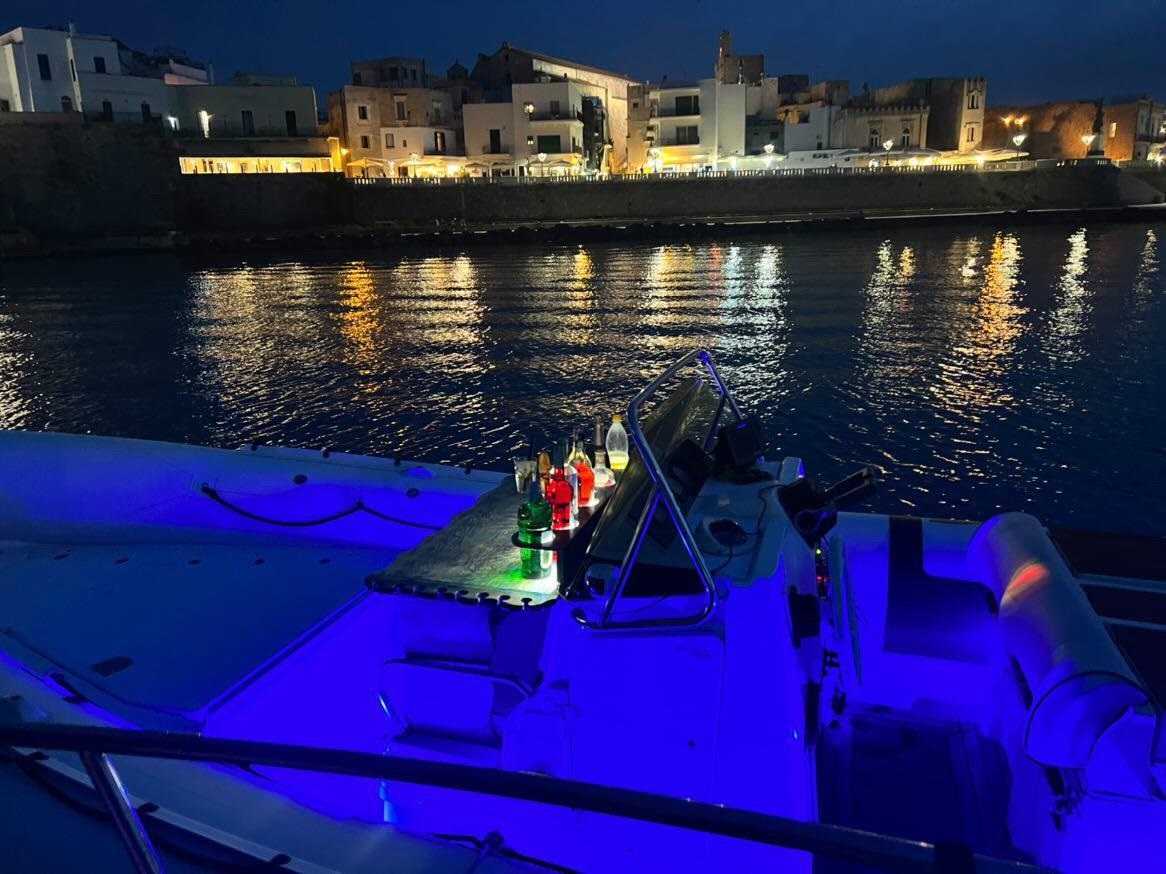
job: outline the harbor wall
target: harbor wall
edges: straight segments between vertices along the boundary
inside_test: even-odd
[[[407,231],[583,224],[670,223],[827,218],[850,214],[898,214],[923,212],[1106,208],[1162,200],[1163,191],[1110,165],[1010,172],[924,173],[715,178],[528,184],[511,183],[452,185],[355,185],[339,178],[302,176],[183,177],[184,226],[188,229],[232,231],[347,226]]]
[[[175,197],[180,176],[174,152],[161,128],[141,125],[85,124],[80,113],[0,113],[0,232],[23,232],[45,237],[70,239],[117,235],[151,235],[173,230],[178,220]]]

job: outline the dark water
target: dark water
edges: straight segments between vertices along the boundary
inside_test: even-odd
[[[760,414],[776,451],[804,456],[810,471],[829,479],[867,461],[885,468],[887,481],[872,505],[880,510],[978,518],[1002,509],[1028,509],[1049,521],[1166,533],[1166,281],[1160,268],[1166,225],[1099,224],[1004,228],[947,226],[853,233],[831,232],[673,245],[619,244],[545,248],[477,248],[445,255],[199,259],[166,256],[9,264],[0,269],[0,427],[103,433],[231,446],[253,439],[493,466],[505,465],[531,425],[548,434],[622,407],[639,386],[687,348],[713,346],[742,403]]]

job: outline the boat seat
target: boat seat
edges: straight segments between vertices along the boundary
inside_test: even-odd
[[[1041,764],[1062,768],[1086,768],[1100,739],[1126,714],[1148,702],[1150,696],[1116,645],[1042,526],[1032,515],[1006,512],[982,524],[968,547],[968,565],[1000,600],[1000,622],[1005,648],[1027,704],[1022,736],[1025,753]],[[1148,748],[1138,756],[1148,763],[1152,755]]]

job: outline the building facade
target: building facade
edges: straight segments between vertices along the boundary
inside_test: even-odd
[[[450,93],[436,88],[348,85],[328,97],[329,133],[337,137],[347,151],[345,164],[347,175],[369,177],[404,176],[449,176],[450,159],[461,155],[461,134]]]
[[[714,79],[721,84],[738,84],[759,85],[764,77],[764,54],[733,55],[731,33],[727,30],[723,30],[718,41],[718,52],[714,70]]]
[[[628,167],[628,88],[635,83],[626,75],[589,66],[539,53],[513,47],[504,42],[494,54],[480,54],[469,77],[481,87],[486,99],[505,101],[510,98],[510,90],[513,85],[569,81],[579,88],[582,96],[596,98],[602,103],[607,130],[606,141],[610,146],[606,170],[610,172],[622,172]],[[467,140],[467,154],[474,150]]]
[[[577,175],[586,171],[587,161],[584,89],[573,81],[561,80],[536,83],[515,84],[511,88],[511,100],[463,105],[463,118],[466,149],[466,171],[472,175]],[[592,155],[594,151],[596,111],[593,106],[588,112],[591,121]]]
[[[20,27],[0,36],[0,112],[79,112],[90,118],[114,121],[160,123],[168,113],[164,77],[160,62],[151,65],[147,56],[127,50],[110,36],[79,33],[71,26],[66,29]],[[206,82],[207,70],[188,63],[192,75],[201,74]]]
[[[1150,98],[1143,97],[1100,104],[1095,101],[1075,101],[1034,105],[994,106],[986,115],[985,147],[1014,149],[1013,136],[1024,133],[1023,151],[1035,159],[1077,159],[1092,155],[1101,155],[1115,161],[1152,160],[1166,148],[1166,107]]]
[[[940,151],[957,152],[969,152],[981,149],[983,142],[987,84],[983,77],[940,77],[934,78],[914,79],[876,90],[864,96],[863,101],[878,106],[922,105],[928,109],[927,132],[927,146]]]

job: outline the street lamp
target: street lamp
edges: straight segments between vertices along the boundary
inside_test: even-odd
[[[1097,135],[1095,134],[1082,135],[1081,139],[1086,148],[1086,154],[1088,155],[1095,140]]]
[[[764,163],[767,170],[770,169],[773,159],[774,147],[773,143],[766,143],[763,148],[765,155]]]
[[[893,147],[894,143],[893,139],[888,139],[883,141],[881,145],[885,151],[887,158],[887,166],[890,167],[889,154]]]
[[[1012,141],[1016,148],[1016,159],[1019,160],[1020,154],[1020,148],[1028,136],[1022,132],[1012,137]]]
[[[412,177],[415,178],[417,177],[417,165],[419,158],[419,154],[416,152],[410,152],[410,163],[412,166]]]

